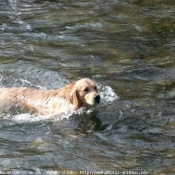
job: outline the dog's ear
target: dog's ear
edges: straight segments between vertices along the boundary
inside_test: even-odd
[[[71,92],[70,93],[70,100],[71,104],[73,104],[75,108],[75,109],[79,109],[81,106],[80,107],[80,102],[78,94],[78,90],[77,92],[76,88],[73,88]]]

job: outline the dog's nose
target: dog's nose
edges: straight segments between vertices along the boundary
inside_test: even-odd
[[[100,101],[100,95],[96,95],[95,97],[94,95],[94,99],[95,103],[98,103],[99,105]]]

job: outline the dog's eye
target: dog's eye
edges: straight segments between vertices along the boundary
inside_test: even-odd
[[[95,85],[94,89],[97,90],[97,87]]]
[[[84,91],[87,92],[90,90],[87,88],[85,88]]]

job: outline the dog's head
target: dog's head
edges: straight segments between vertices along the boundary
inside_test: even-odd
[[[100,102],[100,94],[99,96],[98,91],[96,83],[88,78],[84,78],[82,79],[81,79],[75,82],[72,96],[72,101],[73,103],[77,103],[76,107],[77,106],[79,106],[79,107],[87,105],[93,105],[97,103],[98,105]]]

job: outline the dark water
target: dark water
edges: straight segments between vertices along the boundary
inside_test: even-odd
[[[0,167],[1,173],[9,171],[25,171],[34,173],[43,171],[48,172],[60,170],[137,171],[143,170],[145,174],[175,174],[175,55],[175,1],[171,0],[93,0],[89,1],[85,0],[80,1],[70,0],[0,0],[0,87],[13,86],[24,86],[42,89],[58,88],[68,83],[83,77],[89,77],[98,82],[102,99],[102,104],[92,109],[82,109],[75,113],[67,116],[63,116],[61,121],[57,118],[37,115],[19,111],[15,108],[3,110],[0,114]]]

